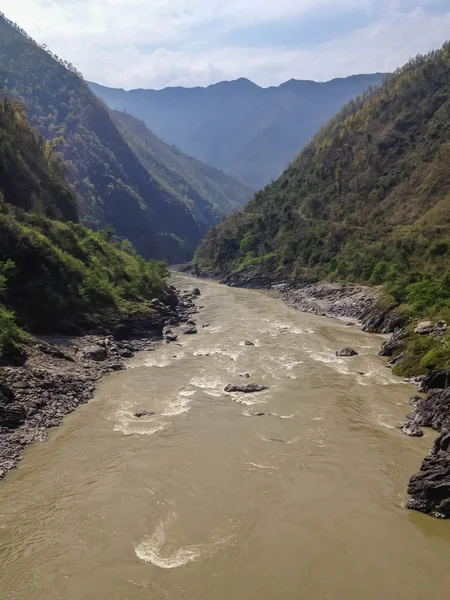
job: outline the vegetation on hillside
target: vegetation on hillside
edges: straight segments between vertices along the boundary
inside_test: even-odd
[[[190,258],[197,244],[206,231],[204,223],[197,220],[197,215],[187,203],[150,175],[120,134],[106,107],[91,91],[86,83],[71,65],[54,56],[36,43],[19,28],[0,15],[0,85],[9,97],[24,102],[31,125],[40,131],[45,140],[52,143],[53,153],[61,153],[67,165],[67,176],[77,192],[80,209],[80,220],[85,224],[96,229],[111,226],[117,231],[118,235],[131,241],[138,252],[147,257],[164,258],[172,262],[178,262]]]
[[[113,117],[116,122],[123,137],[138,158],[153,178],[169,193],[187,205],[194,215],[202,230],[203,235],[212,226],[217,224],[222,217],[241,209],[253,194],[253,190],[249,187],[200,161],[183,153],[174,147],[166,144],[149,130],[145,123],[124,112],[111,111]]]
[[[224,271],[236,271],[247,268],[260,272],[299,278],[305,275],[384,285],[391,301],[412,316],[419,315],[450,320],[450,132],[450,44],[446,43],[442,49],[414,59],[385,80],[381,87],[352,101],[318,133],[277,181],[257,194],[241,213],[229,217],[207,235],[197,254],[197,262]],[[445,362],[450,368],[450,353],[444,341]]]
[[[64,178],[64,164],[40,135],[29,126],[22,106],[3,97],[0,103],[0,354],[10,352],[24,337],[23,329],[33,332],[74,332],[100,324],[116,322],[129,317],[154,314],[150,302],[154,297],[165,298],[168,294],[165,263],[144,260],[135,253],[128,241],[113,243],[114,233],[111,229],[94,232],[78,223],[75,194]]]

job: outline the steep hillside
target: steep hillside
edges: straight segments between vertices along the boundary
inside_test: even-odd
[[[125,140],[155,181],[156,181],[172,195],[188,205],[204,233],[212,226],[218,223],[222,217],[241,209],[254,193],[251,188],[198,160],[183,153],[174,147],[166,144],[154,134],[149,131],[144,122],[140,121],[128,114],[116,111],[112,111],[113,118],[118,125],[120,131]]]
[[[33,332],[74,332],[100,324],[117,322],[135,316],[150,316],[155,314],[150,301],[156,297],[164,299],[170,295],[165,280],[166,274],[165,264],[154,261],[147,262],[134,253],[129,242],[113,243],[111,231],[94,232],[77,223],[77,210],[74,192],[64,178],[64,165],[38,133],[29,127],[22,106],[2,98],[0,105],[0,354],[11,351],[24,335],[21,327]]]
[[[163,90],[133,90],[128,92],[90,84],[92,90],[113,109],[127,112],[143,120],[152,131],[166,142],[178,146],[183,151],[245,182],[253,188],[259,189],[280,175],[301,148],[324,123],[352,98],[360,94],[370,86],[381,84],[382,74],[355,76],[323,83],[291,80],[278,87],[264,89],[245,79],[220,83],[204,88],[167,88]]]
[[[112,225],[120,236],[129,238],[137,250],[145,256],[178,261],[189,256],[204,232],[204,228],[196,219],[187,205],[152,178],[123,139],[105,106],[96,98],[87,85],[75,70],[40,47],[22,31],[0,16],[0,85],[10,97],[23,99],[31,124],[39,130],[46,140],[53,140],[54,151],[61,152],[68,163],[68,177],[75,187],[79,198],[81,219],[85,223],[96,228]]]
[[[241,213],[230,217],[209,233],[199,250],[197,258],[200,263],[224,271],[240,270],[249,267],[260,273],[282,274],[294,277],[305,275],[324,276],[377,284],[386,283],[390,293],[398,304],[406,302],[417,314],[449,311],[450,307],[450,118],[450,43],[441,50],[410,61],[406,66],[387,78],[382,87],[351,102],[319,132],[278,180],[256,195]]]

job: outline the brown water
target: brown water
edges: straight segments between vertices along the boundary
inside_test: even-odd
[[[289,598],[316,600],[422,600],[431,594],[444,597],[450,588],[450,524],[403,509],[407,482],[432,444],[432,431],[421,440],[407,438],[395,428],[408,411],[408,398],[414,390],[391,375],[377,355],[381,339],[339,322],[296,312],[268,293],[231,289],[203,280],[199,322],[211,323],[196,336],[180,336],[181,346],[172,345],[136,356],[128,370],[105,378],[94,400],[66,419],[61,427],[51,432],[49,441],[29,448],[21,465],[0,485],[0,598],[11,600],[281,600]],[[246,398],[244,405],[222,391],[226,383],[245,381],[238,374],[247,372],[255,382],[270,385],[269,391]],[[337,360],[335,350],[346,345],[356,347],[361,356]],[[155,411],[155,416],[137,421],[132,413],[143,408]],[[194,280],[176,275],[175,283],[192,287]],[[254,340],[256,347],[243,346],[244,339]],[[273,416],[250,416],[261,411]]]

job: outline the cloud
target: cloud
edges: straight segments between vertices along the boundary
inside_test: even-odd
[[[279,83],[291,78],[323,80],[355,73],[393,70],[414,55],[440,46],[450,34],[450,11],[446,1],[440,0],[152,0],[16,0],[11,7],[9,0],[0,0],[0,8],[40,42],[46,42],[53,51],[72,62],[91,80],[117,87],[163,87],[169,85],[205,85],[224,79],[232,79],[243,76],[265,86]],[[325,16],[358,14],[362,11],[366,14],[365,24],[341,36],[337,27],[326,43],[302,45],[274,45],[265,33],[277,24],[308,19],[319,29]],[[252,27],[253,33],[263,22],[266,41],[257,47],[245,46],[245,27]],[[241,29],[239,45],[220,45],[221,32]]]

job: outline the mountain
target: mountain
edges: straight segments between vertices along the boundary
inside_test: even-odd
[[[133,251],[129,242],[114,243],[112,233],[108,230],[95,233],[77,222],[78,218],[75,193],[64,177],[64,162],[53,152],[51,144],[45,142],[39,133],[31,128],[26,120],[24,108],[18,103],[2,98],[0,104],[0,355],[12,352],[18,343],[24,339],[23,328],[35,333],[76,332],[99,325],[117,323],[130,318],[156,316],[150,300],[156,297],[163,300],[169,297],[165,264],[154,261],[146,262]]]
[[[441,317],[450,322],[450,85],[450,42],[441,49],[412,60],[404,67],[386,79],[381,87],[351,102],[324,126],[277,181],[258,193],[242,212],[227,218],[208,234],[198,251],[197,260],[200,264],[225,272],[249,269],[257,273],[293,277],[309,276],[338,278],[351,281],[386,285],[391,300],[412,314]],[[446,351],[447,359],[450,368],[450,353]]]
[[[4,17],[0,15],[0,86],[10,97],[24,102],[31,125],[38,129],[47,141],[52,141],[53,152],[61,152],[68,166],[68,178],[75,187],[80,207],[80,216],[83,223],[95,228],[112,226],[121,237],[128,238],[142,256],[168,259],[173,263],[191,256],[196,245],[207,230],[204,216],[198,221],[189,202],[168,191],[168,186],[153,178],[123,138],[106,107],[90,90],[87,84],[71,65],[54,56],[43,47],[38,46],[27,34]],[[226,201],[234,206],[247,196],[249,190],[229,181],[228,186],[234,196]],[[211,202],[221,202],[225,193],[220,198],[216,196]],[[215,212],[224,214],[225,208]]]
[[[220,83],[204,88],[168,88],[161,90],[133,90],[111,89],[90,82],[91,89],[113,109],[126,112],[144,121],[149,128],[164,141],[246,183],[255,189],[259,189],[280,175],[302,147],[322,125],[352,98],[356,97],[370,87],[380,85],[383,74],[353,76],[324,83],[291,80],[277,87],[262,88],[246,79]]]
[[[251,188],[196,159],[183,153],[176,148],[166,144],[146,127],[145,123],[126,113],[115,111],[111,111],[113,118],[126,142],[155,181],[170,194],[189,206],[197,221],[205,234],[211,225],[216,225],[222,217],[241,209],[252,196],[254,192]]]

